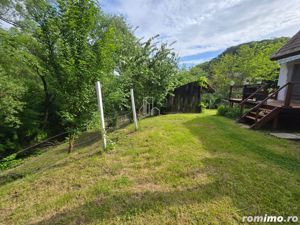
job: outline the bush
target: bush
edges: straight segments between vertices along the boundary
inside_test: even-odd
[[[5,158],[1,160],[0,161],[0,171],[3,170],[17,166],[20,162],[21,161],[20,159],[16,159],[16,154],[12,154],[10,155]]]
[[[204,112],[207,107],[207,104],[204,102],[200,102],[199,105],[201,108],[201,112]]]
[[[221,105],[218,107],[217,114],[221,116],[225,116],[225,115],[227,111],[227,107],[225,105]]]
[[[240,117],[241,116],[240,109],[239,107],[231,107],[223,105],[220,105],[218,108],[218,115],[224,116],[232,119],[236,119]]]
[[[206,108],[211,109],[217,109],[219,104],[220,104],[221,100],[221,98],[217,95],[209,93],[204,93],[204,95],[203,93],[201,97],[202,99],[202,103],[203,101],[206,105]]]

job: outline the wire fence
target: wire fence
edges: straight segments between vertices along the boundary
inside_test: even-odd
[[[26,157],[27,156],[33,154],[37,151],[58,145],[64,142],[65,142],[66,138],[71,131],[67,131],[69,132],[63,132],[61,133],[45,139],[35,144],[25,148],[17,152],[16,154],[18,158]],[[122,112],[115,116],[106,117],[105,120],[105,130],[109,133],[113,131],[124,127],[128,125],[133,122],[133,118],[132,111],[124,111],[126,112]],[[138,119],[140,120],[146,117],[153,115],[159,115],[159,109],[156,110],[158,110],[158,114],[156,113],[152,113],[152,110],[149,105],[145,105],[144,103],[144,107],[146,107],[146,114],[142,107],[138,110]],[[101,133],[99,130],[99,135],[101,135]],[[153,109],[156,108],[155,106]]]
[[[36,150],[40,149],[44,149],[58,145],[65,141],[65,137],[70,133],[68,132],[62,132],[62,133],[55,135],[46,139],[35,144],[25,148],[15,153],[18,159],[19,158],[25,157],[28,155],[33,154]]]
[[[25,148],[15,153],[18,159],[19,158],[25,157],[36,152],[37,151],[51,147],[53,147],[65,142],[66,138],[70,132],[70,131],[66,132],[63,132],[48,138],[28,147]],[[124,112],[114,117],[109,117],[109,118],[105,120],[105,128],[107,132],[111,132],[117,129],[119,129],[128,125],[133,122],[132,121],[132,112]],[[100,133],[99,131],[99,135],[101,135]],[[87,141],[90,142],[90,140]]]
[[[110,132],[125,126],[128,125],[133,122],[132,116],[132,112],[124,112],[116,116],[111,118],[105,119],[105,127],[106,131]]]

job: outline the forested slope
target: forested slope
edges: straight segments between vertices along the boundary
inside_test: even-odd
[[[217,57],[207,62],[195,66],[188,70],[184,69],[180,71],[180,78],[186,82],[199,79],[199,77],[206,77],[209,84],[215,89],[215,95],[205,96],[205,101],[210,103],[213,107],[221,103],[221,99],[228,98],[229,86],[233,83],[237,85],[242,85],[246,83],[250,84],[254,84],[262,82],[268,82],[276,84],[279,74],[280,65],[275,61],[271,61],[270,57],[290,39],[286,37],[267,40],[250,42],[228,48],[221,54]]]

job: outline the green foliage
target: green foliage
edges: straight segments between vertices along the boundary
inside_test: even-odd
[[[199,105],[200,105],[202,113],[203,111],[204,113],[204,111],[207,107],[208,105],[205,103],[207,102],[201,101]]]
[[[246,81],[249,83],[256,83],[259,81],[275,81],[278,79],[279,69],[279,63],[270,60],[270,56],[287,42],[288,38],[278,38],[273,40],[266,40],[258,42],[252,42],[229,48],[218,57],[208,62],[197,65],[189,70],[183,67],[179,72],[178,78],[180,83],[183,84],[198,80],[200,79],[199,84],[204,87],[208,82],[215,91],[213,94],[205,94],[201,95],[202,101],[208,108],[217,108],[224,98],[227,98],[230,84],[233,80],[236,85],[241,85]],[[235,117],[234,112],[228,117]]]
[[[236,119],[240,117],[241,116],[240,109],[239,107],[231,107],[223,105],[220,105],[218,108],[218,112],[217,110],[218,115],[224,116],[232,119]]]
[[[21,122],[19,116],[20,113],[24,108],[25,103],[21,100],[24,94],[24,87],[17,85],[16,81],[11,79],[11,78],[6,75],[0,69],[0,97],[1,95],[0,102],[0,119],[2,122],[2,126],[5,126],[13,128],[17,128],[20,126]]]
[[[0,160],[0,171],[3,170],[17,166],[21,161],[21,159],[16,159],[16,154],[12,154]]]
[[[197,80],[201,77],[208,78],[208,83],[215,89],[215,94],[204,96],[203,101],[207,104],[209,108],[214,108],[221,103],[222,99],[227,98],[230,84],[233,80],[236,85],[241,85],[246,81],[249,83],[255,83],[259,81],[275,81],[278,79],[279,69],[279,63],[270,60],[270,56],[287,42],[288,38],[279,38],[272,40],[266,40],[258,42],[252,42],[229,48],[218,57],[208,62],[203,63],[191,68],[190,70],[183,68],[179,73],[179,80],[184,83]]]
[[[144,97],[154,97],[156,105],[161,106],[164,100],[166,95],[177,86],[178,82],[177,77],[177,57],[170,47],[166,43],[159,45],[154,42],[157,37],[153,37],[148,40],[144,43],[140,43],[137,47],[134,55],[126,60],[121,67],[121,71],[123,71],[124,78],[124,88],[128,93],[130,88],[134,88],[137,105],[140,106]]]
[[[201,100],[206,106],[206,108],[211,109],[216,109],[220,103],[220,98],[214,94],[212,93],[203,93],[201,96]]]
[[[143,98],[149,96],[154,97],[156,105],[161,105],[165,97],[178,83],[177,68],[177,57],[167,43],[159,45],[155,43],[155,37],[151,38],[145,42],[137,39],[122,17],[104,15],[93,0],[74,1],[70,0],[23,0],[18,3],[6,1],[0,2],[5,10],[0,9],[0,18],[11,18],[11,23],[17,27],[9,30],[0,29],[0,65],[1,81],[0,92],[1,96],[0,117],[4,122],[0,127],[0,157],[15,152],[20,148],[31,144],[48,136],[66,131],[70,132],[70,144],[73,140],[75,135],[91,127],[97,110],[94,85],[97,80],[101,82],[104,99],[104,107],[106,118],[110,121],[116,120],[118,114],[122,114],[130,109],[130,102],[129,89],[134,88],[137,106],[139,108]]]
[[[12,153],[13,149],[18,148],[17,137],[17,130],[22,124],[20,116],[21,112],[24,110],[25,102],[22,101],[23,96],[25,89],[21,86],[20,86],[6,75],[0,72],[0,122],[1,120],[0,127],[0,157]]]
[[[186,84],[190,82],[196,81],[202,78],[199,77],[208,77],[208,73],[207,72],[204,68],[204,65],[208,64],[206,63],[202,64],[200,64],[196,66],[191,68],[192,69],[188,69],[185,67],[181,68],[181,69],[178,74],[178,79],[181,85],[182,84]]]
[[[256,42],[231,48],[215,60],[195,66],[188,71],[185,67],[178,71],[178,58],[168,43],[156,43],[158,36],[145,40],[138,40],[122,17],[105,15],[93,0],[74,1],[70,0],[31,0],[9,1],[0,1],[1,8],[0,16],[9,20],[15,27],[8,30],[0,29],[0,104],[0,158],[42,139],[69,130],[71,143],[74,136],[80,132],[95,126],[97,108],[96,105],[94,85],[97,80],[101,81],[104,100],[104,108],[106,117],[111,124],[117,124],[117,115],[126,113],[131,109],[129,92],[130,88],[134,88],[137,108],[141,106],[144,97],[153,97],[155,106],[163,105],[166,95],[177,86],[194,81],[199,81],[199,85],[206,89],[208,83],[216,90],[216,94],[203,94],[202,99],[203,106],[210,108],[215,108],[227,94],[229,81],[234,80],[236,84],[240,84],[246,79],[254,81],[264,79],[272,80],[276,79],[278,67],[277,63],[269,61],[269,56],[285,43],[285,38],[268,41]]]
[[[279,69],[279,64],[275,61],[270,61],[270,56],[286,43],[287,38],[278,38],[278,39],[262,41],[260,42],[253,42],[248,44],[244,44],[237,47],[234,50],[230,49],[224,52],[221,56],[214,60],[209,63],[208,69],[210,76],[211,83],[217,91],[216,95],[217,94],[223,97],[227,96],[229,87],[231,81],[234,81],[236,85],[242,85],[245,80],[251,83],[256,83],[257,81],[268,80],[273,81],[278,79]]]
[[[40,115],[40,107],[38,106],[40,102],[40,84],[34,75],[31,65],[34,61],[28,52],[27,44],[32,44],[30,36],[19,32],[18,30],[12,29],[8,31],[0,29],[0,97],[0,144],[0,157],[10,154],[18,150],[23,142],[27,142],[27,140],[34,132],[38,128],[36,123],[39,119]]]
[[[91,1],[85,0],[87,1],[80,1],[80,3],[72,1],[59,1],[58,9],[60,13],[59,20],[62,26],[58,27],[60,41],[56,46],[58,51],[56,64],[59,65],[60,71],[57,75],[55,72],[52,77],[56,87],[54,90],[60,104],[59,113],[67,130],[71,132],[71,136],[85,128],[89,119],[92,115],[94,107],[94,88],[93,84],[97,78],[95,66],[95,56],[89,45],[89,36],[95,25],[94,20],[94,16],[96,12],[96,8]]]
[[[228,109],[229,108],[224,105],[220,105],[218,108],[218,112],[217,110],[218,115],[225,116],[226,113]]]
[[[208,78],[204,76],[200,76],[198,80],[199,84],[199,86],[201,86],[203,88],[208,88],[208,82],[209,82]]]
[[[200,105],[202,110],[207,108],[210,109],[216,108],[217,100],[214,94],[210,93],[207,93],[203,90],[211,88],[210,87],[209,84],[209,79],[205,76],[200,76],[198,79],[199,86],[200,86],[202,90],[201,97],[201,103]]]

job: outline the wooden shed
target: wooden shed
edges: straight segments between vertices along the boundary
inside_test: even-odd
[[[204,93],[212,93],[213,89],[210,87],[202,87],[200,86],[198,81],[194,81],[176,88],[173,92],[173,93],[167,96],[166,101],[165,110],[164,108],[163,112],[170,113],[197,113],[201,112],[201,108],[200,104],[201,100],[201,95]]]

